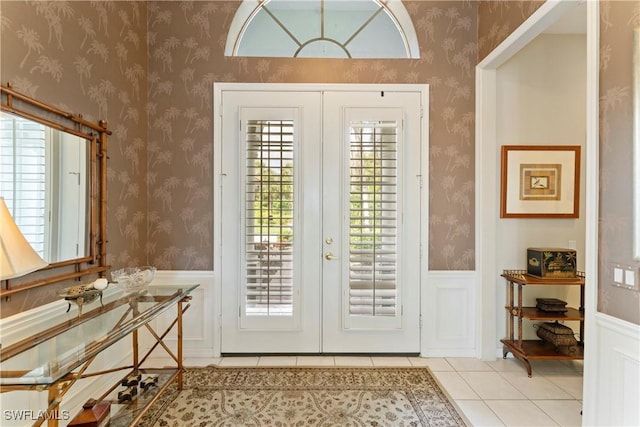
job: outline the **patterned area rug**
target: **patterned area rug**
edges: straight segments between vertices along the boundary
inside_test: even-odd
[[[160,400],[139,425],[160,427],[169,426],[392,426],[465,426],[466,424],[426,368],[240,368],[209,367],[187,369],[184,376],[184,391],[168,391],[166,398]]]

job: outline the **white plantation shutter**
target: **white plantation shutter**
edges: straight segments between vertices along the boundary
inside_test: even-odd
[[[45,141],[46,137],[45,126],[32,121],[8,114],[1,113],[0,118],[0,196],[4,197],[7,205],[16,223],[27,240],[39,255],[46,258],[45,242],[46,230],[45,216],[46,206],[46,150]]]
[[[294,186],[294,163],[293,120],[248,120],[246,131],[245,205],[244,234],[244,290],[246,315],[278,316],[293,315],[293,290]]]
[[[349,177],[350,181],[349,284],[349,314],[354,315],[381,316],[394,316],[398,313],[397,302],[397,177],[397,122],[393,121],[351,122],[350,131],[350,158]]]

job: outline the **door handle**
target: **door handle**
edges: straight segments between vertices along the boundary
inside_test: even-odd
[[[326,252],[324,256],[326,260],[334,260],[338,258],[331,252]]]

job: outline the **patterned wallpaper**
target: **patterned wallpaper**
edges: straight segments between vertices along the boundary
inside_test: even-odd
[[[214,81],[239,82],[285,82],[430,83],[430,98],[430,270],[473,270],[474,266],[474,66],[541,5],[542,1],[404,1],[416,28],[421,50],[421,60],[348,60],[229,58],[222,56],[227,31],[239,3],[235,1],[136,2],[92,1],[0,1],[0,80],[69,111],[80,113],[93,120],[105,118],[114,132],[109,142],[108,260],[114,267],[150,263],[164,269],[212,269],[212,125],[211,86]],[[638,1],[601,3],[601,129],[602,189],[625,188],[630,170],[616,166],[629,158],[630,96],[629,29],[638,24]],[[615,251],[631,236],[628,196],[618,190],[602,192],[601,270],[604,275],[607,261],[620,258]],[[639,323],[638,300],[629,299],[630,293],[602,285],[600,301],[602,311]],[[2,301],[2,317],[55,299],[54,288]]]
[[[600,9],[600,178],[599,285],[598,310],[605,313],[640,325],[640,293],[611,286],[613,274],[612,264],[617,263],[634,266],[640,269],[640,262],[632,260],[632,242],[633,230],[632,207],[633,172],[632,155],[633,106],[632,91],[633,80],[632,71],[632,30],[640,26],[640,0],[631,1],[602,1]]]
[[[146,198],[147,92],[147,7],[144,2],[32,1],[0,1],[0,80],[5,84],[10,81],[15,88],[72,113],[81,114],[87,119],[95,121],[105,118],[112,133],[108,140],[108,262],[115,266],[146,263],[145,249],[147,240],[146,224],[147,208]],[[45,287],[13,296],[10,302],[2,301],[2,317],[57,299],[57,291],[62,285]]]
[[[474,268],[474,70],[477,54],[477,3],[466,1],[408,1],[404,3],[414,23],[421,48],[421,60],[349,60],[229,58],[222,55],[228,29],[239,1],[172,1],[144,2],[82,1],[24,1],[0,2],[1,42],[0,79],[41,99],[91,119],[107,119],[114,134],[109,140],[108,261],[114,268],[149,263],[161,269],[204,270],[213,269],[212,162],[212,82],[430,83],[430,135],[431,155],[430,198],[430,270],[469,270]],[[10,304],[2,303],[3,316],[55,299],[55,288],[15,296]]]
[[[200,1],[196,2],[149,2],[149,106],[150,122],[148,148],[148,216],[149,238],[147,251],[150,263],[164,269],[212,269],[212,139],[212,82],[430,83],[430,146],[431,152],[430,268],[435,270],[474,269],[474,68],[476,61],[476,3],[465,1],[410,1],[404,3],[415,25],[421,49],[420,60],[342,60],[223,57],[226,35],[238,5],[236,1]]]
[[[640,263],[632,259],[632,188],[629,184],[633,180],[631,159],[632,145],[632,101],[631,97],[632,79],[632,29],[640,25],[640,0],[623,1],[600,1],[600,183],[599,282],[598,310],[602,312],[640,325],[640,294],[611,286],[612,264],[617,263],[640,267]],[[539,1],[525,2],[503,0],[495,1],[482,1],[478,6],[479,22],[479,58],[482,59],[514,30],[543,3]]]
[[[525,1],[505,0],[484,0],[479,2],[478,9],[478,63],[482,60],[543,4],[545,0],[529,0]]]

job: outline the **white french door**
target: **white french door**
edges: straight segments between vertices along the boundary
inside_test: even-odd
[[[303,91],[269,89],[220,91],[222,132],[217,143],[219,184],[219,261],[221,292],[221,352],[226,353],[279,353],[420,352],[420,288],[422,219],[423,177],[426,138],[420,131],[428,128],[421,117],[426,89],[401,91],[349,91],[313,88]]]
[[[356,93],[328,92],[323,99],[323,219],[323,352],[419,352],[420,284],[420,204],[421,198],[420,95],[415,93],[381,92]]]

